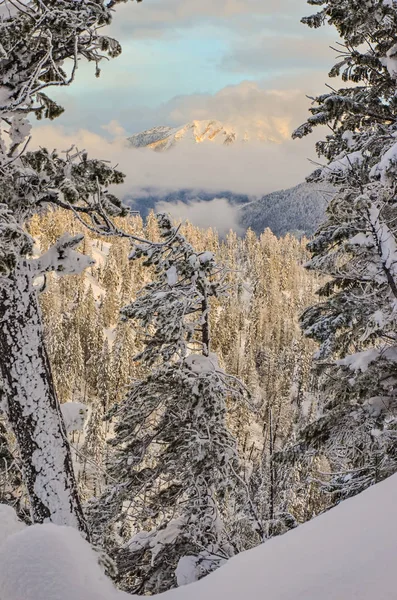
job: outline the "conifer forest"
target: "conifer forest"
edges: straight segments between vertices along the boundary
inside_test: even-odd
[[[387,502],[396,497],[397,442],[397,0],[307,0],[311,14],[302,18],[302,35],[324,30],[339,40],[333,49],[334,62],[324,92],[309,98],[305,122],[291,134],[297,144],[311,140],[317,154],[296,197],[289,192],[288,204],[305,200],[305,194],[326,192],[321,225],[309,238],[283,214],[275,217],[290,233],[283,235],[259,224],[220,232],[215,224],[201,225],[163,209],[138,214],[125,191],[129,178],[123,167],[92,153],[76,143],[57,148],[35,141],[35,128],[58,123],[79,98],[61,94],[77,86],[82,64],[99,78],[86,83],[94,89],[121,54],[121,44],[108,33],[119,10],[127,24],[159,0],[0,0],[0,600],[113,600],[169,593],[169,599],[286,600],[391,600],[397,593],[397,580],[388,565],[397,550],[397,530]],[[185,128],[159,127],[134,136],[135,151],[123,145],[124,155],[178,161],[195,144],[223,155],[252,141],[217,124],[195,121]],[[219,0],[219,7],[195,6],[192,20],[204,9],[241,19],[255,2],[236,0],[236,8]],[[172,19],[189,12],[190,0],[163,2]],[[244,220],[265,211],[265,203],[245,197]],[[341,527],[347,545],[339,537],[334,561],[321,562]],[[272,2],[262,1],[271,14]],[[238,203],[223,210],[238,211]]]

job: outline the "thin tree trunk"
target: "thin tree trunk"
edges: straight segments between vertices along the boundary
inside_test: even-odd
[[[201,306],[203,322],[202,325],[202,334],[203,354],[208,357],[210,353],[210,346],[211,340],[210,336],[209,309],[209,303],[207,294],[205,290],[203,290],[203,295],[202,306]]]
[[[270,482],[269,505],[269,512],[270,528],[269,532],[270,536],[273,535],[274,514],[275,494],[274,461],[273,463],[274,458],[273,419],[272,409],[270,407],[269,412],[269,468]]]
[[[53,382],[49,361],[44,342],[41,315],[36,291],[33,286],[28,262],[22,261],[10,276],[0,278],[0,365],[2,380],[1,394],[8,420],[18,443],[22,464],[23,475],[30,502],[32,519],[34,523],[52,522],[56,524],[76,527],[88,537],[88,531],[79,499],[68,440]]]

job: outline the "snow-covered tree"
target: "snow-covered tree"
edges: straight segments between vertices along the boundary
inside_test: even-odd
[[[127,542],[117,554],[121,585],[126,589],[147,593],[159,592],[201,577],[241,550],[260,541],[261,527],[255,516],[246,485],[242,477],[236,442],[228,429],[226,421],[226,400],[231,397],[244,401],[245,389],[237,379],[228,375],[219,367],[216,355],[211,353],[209,319],[210,299],[225,293],[225,271],[216,264],[212,253],[196,251],[171,223],[168,216],[159,214],[158,219],[161,237],[171,240],[168,245],[160,247],[138,246],[132,255],[133,260],[145,258],[145,264],[155,268],[155,280],[143,288],[134,302],[122,310],[123,319],[133,319],[139,323],[144,342],[143,351],[135,358],[152,368],[149,375],[133,384],[125,400],[114,412],[116,419],[112,444],[114,453],[110,468],[110,476],[119,483],[111,487],[100,503],[100,518],[108,510],[109,523],[118,523],[118,532]]]
[[[104,234],[120,234],[111,218],[124,212],[119,200],[107,192],[107,186],[122,181],[122,175],[101,161],[91,160],[83,153],[71,150],[63,156],[42,149],[36,152],[27,152],[31,126],[27,118],[30,113],[38,118],[55,118],[63,109],[45,93],[49,88],[69,85],[74,79],[80,60],[85,59],[95,63],[98,75],[100,61],[106,56],[117,56],[121,51],[119,43],[100,33],[102,26],[109,24],[117,0],[82,2],[71,0],[33,0],[19,3],[0,2],[0,287],[0,334],[1,404],[17,440],[33,521],[38,522],[50,520],[60,524],[74,525],[88,534],[78,496],[69,447],[55,391],[45,343],[37,294],[40,285],[34,285],[52,271],[62,275],[79,273],[93,262],[75,250],[84,237],[65,234],[40,256],[33,259],[33,240],[25,228],[29,219],[44,208],[60,206],[72,212],[76,218],[87,222],[88,227]]]
[[[106,328],[112,326],[117,322],[119,315],[119,311],[121,307],[120,302],[120,290],[119,292],[121,276],[121,261],[114,243],[110,249],[110,250],[102,278],[102,284],[106,294],[101,309],[103,320]]]
[[[109,346],[109,341],[105,339],[100,357],[98,363],[97,392],[98,398],[103,408],[104,414],[109,410],[114,386],[114,375],[112,357]]]
[[[117,402],[123,399],[134,375],[136,374],[137,366],[133,359],[139,350],[136,341],[136,333],[128,324],[120,321],[117,326],[112,351],[112,381],[113,389],[111,399],[112,403]]]
[[[84,461],[84,466],[83,475],[85,486],[92,495],[96,496],[101,493],[102,485],[105,480],[104,473],[104,464],[106,440],[106,430],[104,426],[104,407],[98,399],[91,405],[91,411],[86,430],[84,443],[81,452],[81,456]]]
[[[311,27],[319,27],[327,21],[336,27],[342,39],[339,61],[330,72],[331,77],[341,76],[347,85],[340,89],[334,89],[314,99],[310,119],[295,132],[295,138],[309,134],[316,125],[329,125],[330,133],[317,146],[318,153],[329,162],[312,175],[313,180],[328,180],[338,185],[338,192],[329,206],[326,220],[309,246],[313,256],[307,267],[327,276],[327,281],[319,291],[321,302],[305,311],[302,321],[306,334],[321,344],[316,359],[322,388],[319,418],[303,431],[299,451],[313,449],[330,461],[331,475],[326,478],[326,485],[339,499],[358,492],[397,469],[396,445],[397,423],[395,416],[397,394],[395,374],[397,350],[396,327],[397,277],[397,206],[395,197],[397,168],[397,101],[396,91],[397,69],[397,4],[392,0],[312,0],[308,3],[320,7],[320,11],[302,20]]]

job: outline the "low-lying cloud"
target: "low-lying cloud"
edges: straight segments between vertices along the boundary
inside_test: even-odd
[[[178,146],[167,152],[155,152],[149,149],[135,149],[129,147],[124,139],[108,140],[104,137],[86,130],[81,130],[73,134],[68,134],[62,129],[52,124],[35,128],[31,147],[43,146],[60,150],[69,148],[73,144],[81,150],[86,150],[90,156],[109,161],[126,174],[126,182],[119,188],[118,195],[135,194],[144,188],[157,188],[165,190],[192,189],[213,191],[214,194],[224,191],[253,195],[261,195],[279,189],[284,189],[300,183],[313,169],[307,159],[314,156],[313,137],[297,141],[287,140],[281,144],[260,142],[238,143],[228,147],[207,143]]]
[[[198,94],[176,97],[161,107],[161,112],[157,117],[161,123],[180,125],[193,120],[214,119],[241,131],[246,131],[254,138],[259,132],[266,140],[280,142],[289,138],[295,124],[303,120],[307,113],[309,102],[301,88],[291,89],[285,89],[265,86],[259,82],[251,81],[244,81],[237,85],[228,86],[213,94]]]
[[[198,200],[185,203],[180,201],[176,202],[169,202],[161,201],[156,204],[155,211],[168,213],[178,221],[188,221],[194,225],[201,228],[206,228],[211,227],[217,230],[221,237],[224,237],[231,229],[239,233],[244,230],[239,223],[239,208],[230,204],[227,198],[215,198],[211,201]]]

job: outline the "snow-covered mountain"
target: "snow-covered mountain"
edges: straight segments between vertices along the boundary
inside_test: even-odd
[[[241,138],[233,128],[224,125],[218,121],[214,120],[195,120],[180,127],[174,128],[167,126],[160,126],[135,134],[128,138],[131,147],[140,148],[145,147],[160,151],[169,149],[180,143],[197,143],[210,142],[222,145],[229,145],[233,143],[238,139],[244,140],[244,134]]]
[[[311,236],[323,220],[327,206],[335,193],[335,188],[327,183],[303,183],[290,189],[278,191],[265,195],[261,198],[241,205],[239,222],[245,228],[250,228],[259,235],[267,228],[271,229],[275,235],[280,236],[290,233],[300,236],[301,235]]]

